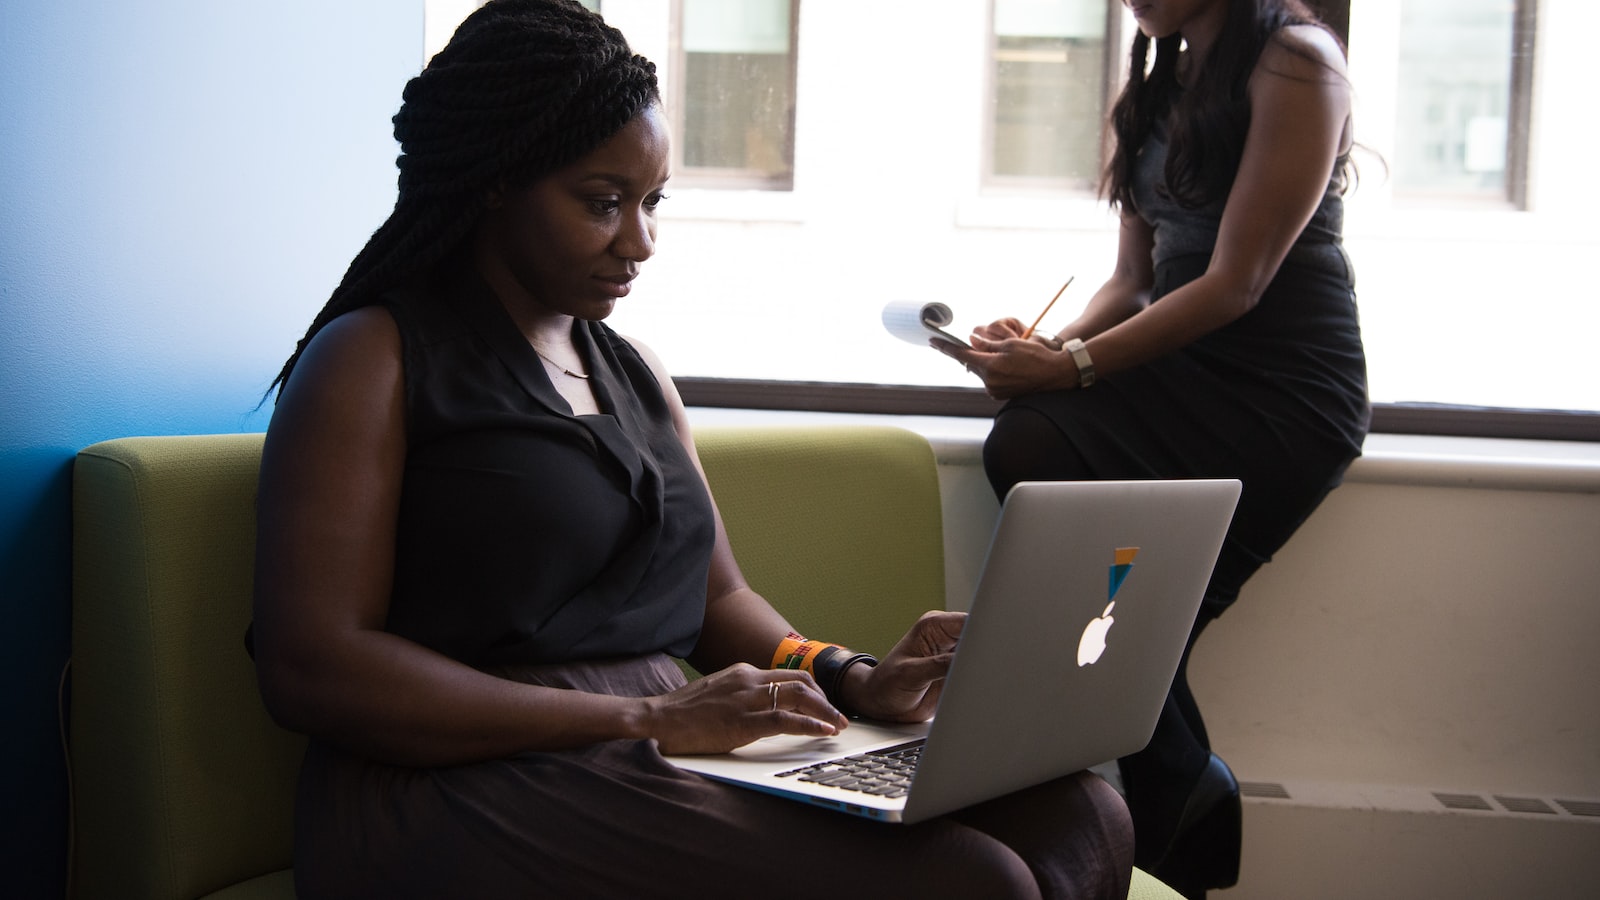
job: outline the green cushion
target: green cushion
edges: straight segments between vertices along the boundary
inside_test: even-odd
[[[1126,900],[1184,900],[1178,892],[1155,877],[1135,867],[1132,873],[1132,879]]]
[[[939,484],[933,452],[923,437],[894,427],[791,427],[707,428],[697,432],[697,448],[736,557],[750,585],[765,596],[802,634],[882,656],[922,612],[944,607],[944,568]]]
[[[265,713],[241,639],[251,612],[255,487],[262,435],[126,438],[96,445],[79,453],[74,470],[74,584],[71,735],[76,831],[74,885],[80,897],[158,898],[198,896],[290,865],[293,786],[304,739],[279,729]]]

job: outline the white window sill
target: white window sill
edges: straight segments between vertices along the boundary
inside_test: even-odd
[[[1362,457],[1352,464],[1346,481],[1363,483],[1600,493],[1600,443],[1394,434],[1370,434]],[[906,416],[772,410],[748,410],[694,407],[688,411],[694,425],[878,424],[899,426],[919,433],[929,439],[940,462],[947,465],[981,465],[981,446],[989,427],[989,419],[962,417]]]

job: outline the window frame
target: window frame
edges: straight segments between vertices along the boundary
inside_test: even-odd
[[[1015,192],[1046,190],[1070,194],[1091,195],[1098,189],[1099,177],[1084,179],[1057,177],[996,174],[995,144],[998,112],[999,36],[995,27],[996,5],[999,0],[987,0],[987,30],[981,160],[981,188],[986,191]],[[1101,65],[1101,99],[1104,112],[1110,110],[1121,87],[1123,61],[1125,57],[1124,0],[1103,0],[1105,7],[1105,34]],[[1100,133],[1097,172],[1103,170],[1112,146],[1109,131],[1097,122]]]
[[[785,175],[771,175],[756,169],[728,167],[690,167],[684,160],[685,141],[673,141],[672,146],[674,185],[681,188],[713,190],[755,190],[775,192],[793,192],[795,182],[795,155],[798,97],[800,0],[789,0],[789,35],[790,39],[788,76],[790,96],[797,98],[788,111],[789,154],[790,168]],[[673,134],[686,134],[688,53],[683,44],[684,0],[672,0],[670,12],[670,70],[673,74],[668,87]]]
[[[1507,198],[1516,210],[1529,209],[1529,188],[1535,78],[1535,61],[1537,50],[1538,0],[1515,0],[1511,65],[1512,69],[1508,113],[1509,123],[1507,141],[1506,176]]]
[[[992,418],[1002,405],[978,388],[695,377],[674,377],[674,382],[687,407],[975,418]],[[1374,403],[1370,430],[1374,433],[1590,442],[1600,441],[1600,412],[1520,409],[1420,403]]]
[[[1469,207],[1505,205],[1516,211],[1529,211],[1535,77],[1535,55],[1537,51],[1538,0],[1513,0],[1507,101],[1504,185],[1500,192],[1489,191],[1468,193],[1396,188],[1395,199],[1408,204],[1463,204]],[[1348,44],[1349,0],[1322,0],[1308,3],[1321,14],[1320,7],[1330,6],[1342,8],[1340,37]]]

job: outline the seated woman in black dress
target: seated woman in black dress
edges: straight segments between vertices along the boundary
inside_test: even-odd
[[[311,736],[296,803],[295,878],[300,897],[746,897],[792,892],[797,876],[828,896],[1124,897],[1131,867],[1131,824],[1116,792],[1085,772],[917,826],[885,826],[722,785],[670,766],[662,753],[722,752],[771,733],[828,735],[848,726],[840,710],[896,721],[930,716],[964,619],[949,611],[925,614],[881,663],[841,652],[812,672],[771,667],[794,628],[743,582],[700,472],[681,399],[653,354],[602,324],[652,253],[670,153],[652,64],[632,54],[620,34],[570,0],[490,0],[408,86],[394,126],[402,148],[398,200],[283,368],[261,467],[254,643],[262,695],[279,722]],[[688,684],[673,658],[685,657],[707,676]]]
[[[1342,200],[1350,147],[1350,92],[1341,44],[1298,0],[1208,0],[1146,4],[1129,1],[1139,25],[1126,86],[1111,119],[1117,143],[1104,184],[1122,219],[1115,269],[1078,318],[1054,335],[1033,334],[1014,318],[978,329],[969,348],[934,343],[980,376],[991,395],[1006,400],[985,445],[985,469],[999,497],[1018,481],[1214,477],[1241,478],[1244,492],[1190,639],[1231,604],[1248,578],[1281,547],[1359,455],[1368,422],[1365,368],[1351,268],[1342,247]],[[1236,882],[1240,851],[1240,803],[1234,775],[1213,752],[1185,675],[1186,655],[1149,748],[1120,763],[1136,834],[1136,862],[1191,897]]]

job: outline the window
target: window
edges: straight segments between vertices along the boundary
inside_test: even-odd
[[[675,106],[679,113],[677,152],[679,183],[788,190],[793,185],[796,57],[795,29],[798,1],[784,0],[680,0],[680,62]]]
[[[1122,21],[1103,0],[994,0],[992,21],[991,134],[988,148],[991,183],[1021,186],[1029,183],[1090,190],[1096,186],[1102,164],[1102,124],[1116,80],[1112,49],[1116,44],[1113,25]]]
[[[1396,192],[1413,197],[1508,200],[1521,207],[1525,202],[1525,168],[1533,52],[1533,0],[1401,0],[1397,92],[1399,110],[1393,170]]]
[[[1119,84],[1134,26],[1121,0],[948,0],[936,5],[877,0],[831,3],[745,2],[721,8],[702,31],[696,17],[721,4],[604,0],[602,11],[658,67],[680,157],[662,214],[659,252],[611,324],[650,343],[697,398],[714,382],[759,381],[741,402],[823,408],[835,402],[884,411],[982,411],[974,380],[943,356],[888,337],[878,316],[889,299],[947,301],[961,330],[1006,314],[1032,320],[1069,274],[1077,278],[1040,327],[1064,325],[1112,270],[1117,224],[1087,188],[1102,159],[1100,119]],[[1355,265],[1373,400],[1393,408],[1435,404],[1600,413],[1600,384],[1588,362],[1600,321],[1588,260],[1600,255],[1600,182],[1592,177],[1586,37],[1600,31],[1600,5],[1590,0],[1317,0],[1327,19],[1348,36],[1360,181],[1347,197],[1346,241]],[[759,94],[772,101],[763,113],[746,106]]]

